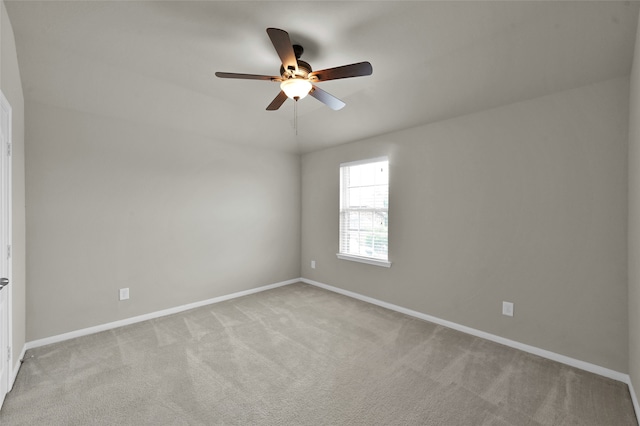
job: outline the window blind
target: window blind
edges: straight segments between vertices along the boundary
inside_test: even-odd
[[[388,207],[389,185],[388,159],[386,157],[350,163],[340,164],[340,254],[383,260],[388,260]]]

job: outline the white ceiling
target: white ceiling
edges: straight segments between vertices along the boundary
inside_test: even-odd
[[[100,115],[205,135],[216,141],[261,146],[285,151],[306,152],[486,109],[629,74],[631,66],[640,2],[520,2],[414,2],[384,1],[297,2],[85,1],[5,1],[15,34],[25,99]],[[292,41],[305,47],[303,58],[316,70],[368,60],[373,66],[373,76],[323,82],[319,86],[347,103],[346,108],[335,112],[309,96],[298,103],[298,134],[293,130],[294,108],[290,99],[276,112],[264,110],[280,89],[275,82],[215,78],[214,71],[278,75],[279,59],[264,29],[275,27],[289,31]]]

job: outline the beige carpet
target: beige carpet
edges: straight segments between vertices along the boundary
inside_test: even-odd
[[[628,390],[624,384],[304,284],[296,284],[194,310],[28,351],[13,391],[8,395],[0,416],[0,424],[7,425],[465,425],[637,425]]]

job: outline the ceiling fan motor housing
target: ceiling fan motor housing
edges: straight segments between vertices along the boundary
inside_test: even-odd
[[[295,44],[293,46],[292,45],[297,62],[298,66],[298,71],[292,70],[286,70],[282,65],[280,68],[280,72],[281,76],[285,79],[292,78],[307,78],[312,71],[311,65],[300,59],[304,51],[303,46]]]
[[[293,70],[289,71],[284,69],[284,67],[280,66],[280,73],[284,79],[296,77],[307,78],[312,71],[311,66],[306,62],[298,59],[297,64],[298,62],[298,71]]]

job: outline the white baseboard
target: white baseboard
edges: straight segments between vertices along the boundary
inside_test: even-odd
[[[192,309],[236,298],[295,283],[301,282],[301,278],[296,278],[247,290],[188,304],[129,318],[61,334],[28,342],[25,345],[21,359],[24,355],[25,350],[31,349],[55,343],[112,329],[144,321],[170,315]]]
[[[385,302],[353,292],[308,279],[302,278],[302,282],[329,290],[344,295],[398,312],[434,323],[472,335],[492,341],[549,359],[625,383],[629,383],[629,375],[603,367],[522,343],[479,330],[436,317]]]
[[[18,362],[16,363],[15,364],[13,369],[8,391],[12,390],[16,380],[18,374],[27,349],[25,344],[22,349],[20,354],[18,358]]]

